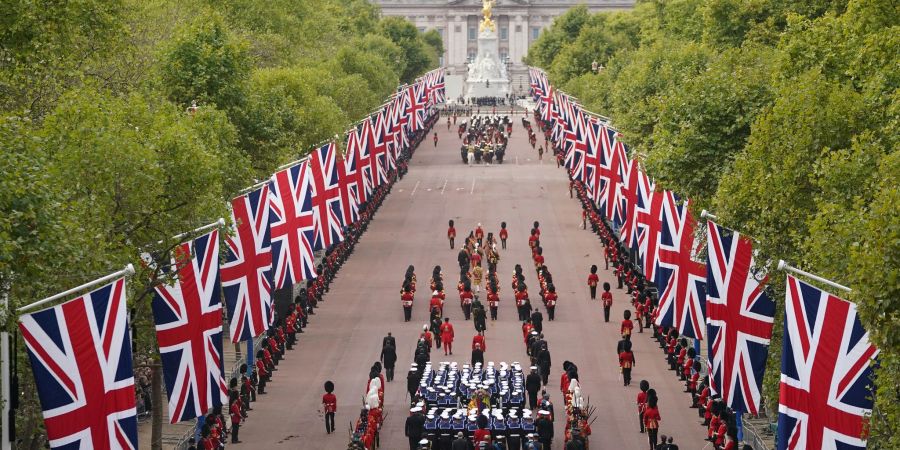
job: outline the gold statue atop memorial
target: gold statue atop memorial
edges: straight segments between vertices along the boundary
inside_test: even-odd
[[[496,32],[495,22],[492,19],[492,8],[496,2],[496,0],[483,0],[483,19],[480,24],[480,32],[484,32],[485,30],[489,30],[493,32]]]

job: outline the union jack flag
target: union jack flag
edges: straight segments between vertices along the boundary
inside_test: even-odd
[[[338,173],[338,157],[335,144],[331,142],[313,150],[310,160],[311,183],[313,190],[312,200],[315,234],[314,249],[325,249],[343,240],[342,219],[344,215],[341,195],[340,180]]]
[[[868,333],[858,319],[856,305],[825,292],[788,275],[787,280],[777,439],[778,449],[862,449],[866,448],[865,422],[872,409],[871,364],[879,350],[870,343]]]
[[[541,99],[546,89],[546,74],[539,69],[533,68],[529,68],[530,83],[531,89],[531,94],[534,101],[537,102]],[[537,103],[539,108],[542,106],[541,103]]]
[[[314,238],[314,222],[309,171],[307,160],[275,173],[270,184],[270,231],[272,246],[275,290],[306,280],[315,278],[312,242]]]
[[[624,176],[624,169],[629,164],[624,145],[618,138],[618,132],[604,125],[600,129],[601,150],[601,160],[598,171],[598,175],[601,181],[601,186],[596,200],[600,209],[604,212],[607,219],[615,223],[620,224],[624,222],[624,196],[622,192]]]
[[[758,280],[753,272],[754,266],[752,242],[746,237],[709,221],[707,229],[707,293],[706,306],[709,356],[711,364],[711,388],[721,396],[733,411],[757,414],[760,401],[760,393],[774,320],[775,304],[763,289],[769,278],[764,275]]]
[[[267,184],[246,194],[235,198],[231,201],[232,211],[233,235],[226,237],[226,260],[221,269],[223,291],[230,318],[230,333],[232,342],[236,343],[261,335],[272,325],[274,317],[273,311],[274,305],[271,294],[272,286],[272,257],[269,224],[269,185]]]
[[[660,326],[676,327],[681,335],[703,340],[705,324],[705,299],[706,269],[704,265],[693,260],[695,220],[690,213],[688,200],[679,206],[673,192],[667,191],[663,204],[662,225],[659,239],[657,285],[660,293],[659,302],[659,313],[655,323]]]
[[[168,406],[171,423],[193,419],[205,414],[212,408],[224,404],[227,400],[227,389],[222,373],[222,316],[219,286],[219,252],[218,229],[191,241],[179,244],[173,253],[172,268],[176,270],[176,279],[173,285],[163,284],[156,286],[152,306],[165,383],[169,399]]]
[[[347,148],[345,155],[345,169],[347,181],[350,191],[354,195],[357,205],[367,201],[372,191],[372,170],[370,150],[371,134],[371,125],[369,120],[364,120],[359,126],[348,133]]]
[[[588,139],[587,134],[586,116],[578,105],[570,102],[566,102],[567,109],[566,114],[569,118],[566,122],[568,126],[564,133],[566,144],[565,165],[575,180],[584,181],[584,157],[588,151]]]
[[[374,166],[373,175],[373,186],[379,186],[388,182],[388,166],[386,126],[387,114],[386,110],[382,109],[377,113],[369,118],[371,122],[371,137],[370,158]]]
[[[430,72],[424,77],[426,90],[425,92],[427,103],[426,101],[427,106],[431,106],[437,103],[443,103],[445,100],[445,75],[443,67]]]
[[[408,119],[408,125],[413,132],[418,131],[424,128],[426,99],[424,82],[418,82],[407,87],[405,96],[405,108],[401,111]]]
[[[600,192],[600,178],[598,171],[601,165],[601,159],[602,145],[600,138],[603,126],[598,119],[589,115],[586,118],[586,132],[587,142],[585,154],[583,158],[584,172],[584,182],[588,193],[595,203]]]
[[[650,180],[641,168],[637,159],[629,160],[624,172],[625,176],[623,195],[625,202],[625,218],[623,226],[621,230],[620,239],[624,243],[631,248],[639,249],[638,242],[639,229],[637,221],[638,212],[643,208],[647,209],[644,205],[648,204],[650,194],[653,190],[652,182]]]
[[[28,353],[37,387],[50,448],[125,449],[138,448],[137,435],[136,402],[132,364],[131,342],[126,312],[125,279],[118,279],[112,283],[83,296],[54,307],[21,316],[19,325]]]
[[[343,158],[339,158],[336,164],[337,176],[339,181],[341,197],[341,211],[343,215],[341,218],[342,223],[348,226],[358,220],[359,214],[359,203],[356,194],[351,190],[351,185],[355,183],[347,173],[347,157],[346,154]]]
[[[667,196],[666,191],[659,192],[655,190],[655,186],[648,178],[649,186],[647,191],[640,190],[635,216],[637,230],[638,248],[643,265],[644,274],[647,279],[653,282],[657,281],[658,252],[662,225],[662,213],[664,200]]]

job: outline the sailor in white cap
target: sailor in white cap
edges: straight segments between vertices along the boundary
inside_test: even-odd
[[[427,440],[423,438],[426,419],[425,415],[422,412],[422,406],[417,406],[410,409],[410,416],[407,417],[405,424],[405,435],[408,437],[410,450],[417,450],[421,444],[420,440],[424,440],[426,445],[429,444]]]

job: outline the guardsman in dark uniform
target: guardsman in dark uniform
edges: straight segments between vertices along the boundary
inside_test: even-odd
[[[598,269],[596,265],[592,265],[590,269],[590,273],[588,277],[587,282],[590,292],[591,300],[595,300],[596,296],[597,286],[599,282],[599,278],[597,274]],[[608,323],[608,317],[607,320]]]
[[[385,340],[380,357],[380,361],[384,364],[386,378],[389,383],[394,379],[394,371],[397,358],[396,349],[396,344],[393,337],[389,333]]]
[[[506,222],[501,222],[501,228],[499,232],[499,237],[501,241],[502,249],[506,250],[506,244],[508,237],[508,231],[506,227]]]
[[[486,313],[483,305],[477,298],[473,301],[472,308],[473,320],[475,328],[477,332],[482,332],[486,331]]]
[[[542,383],[541,377],[538,373],[538,368],[535,366],[531,366],[531,371],[526,378],[525,387],[528,397],[529,409],[536,409],[538,402],[538,392],[540,391]]]

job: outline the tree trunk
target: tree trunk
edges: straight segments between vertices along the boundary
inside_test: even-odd
[[[162,450],[163,403],[161,366],[158,364],[153,364],[151,370],[152,409],[151,416],[151,450]]]

